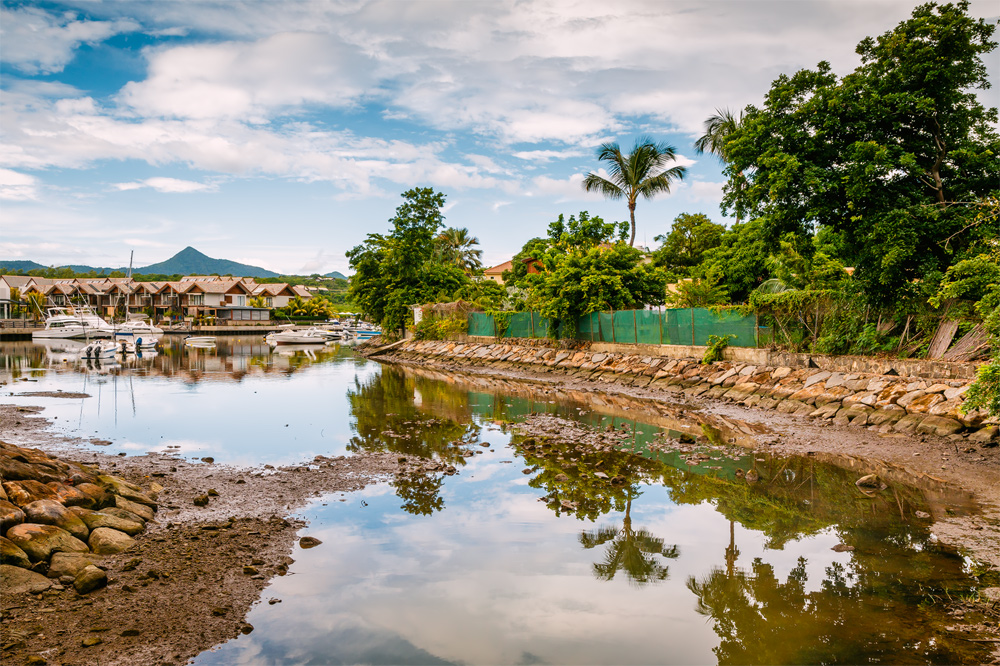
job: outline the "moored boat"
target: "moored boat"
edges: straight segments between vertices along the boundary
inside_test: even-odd
[[[269,334],[265,339],[271,346],[280,345],[296,345],[325,344],[329,341],[336,339],[331,332],[312,327],[304,330],[288,329],[278,332]]]
[[[32,332],[32,339],[111,338],[116,330],[90,308],[85,306],[59,307],[49,308],[44,330]]]

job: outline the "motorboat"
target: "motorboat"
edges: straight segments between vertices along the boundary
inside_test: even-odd
[[[114,327],[99,316],[90,308],[86,306],[75,306],[73,307],[59,307],[49,308],[44,330],[32,332],[32,339],[103,338],[111,338],[115,331]]]
[[[89,343],[82,348],[79,353],[79,357],[83,359],[102,359],[113,358],[117,352],[118,346],[113,342],[109,340],[96,340]]]
[[[130,332],[145,339],[157,338],[164,333],[163,329],[158,327],[153,324],[149,316],[142,313],[130,313],[127,317],[126,321],[117,325],[116,331],[121,332]]]
[[[154,349],[158,341],[155,339],[145,339],[134,334],[117,331],[115,335],[114,342],[118,349],[118,353],[125,354],[133,354]]]
[[[331,332],[313,327],[303,330],[288,328],[279,332],[274,332],[266,336],[265,340],[272,346],[281,345],[294,345],[325,344],[334,339]]]
[[[185,346],[202,347],[214,347],[216,344],[216,340],[215,336],[188,336],[183,339]]]

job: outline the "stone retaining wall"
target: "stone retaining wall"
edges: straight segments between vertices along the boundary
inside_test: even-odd
[[[723,352],[724,359],[733,362],[767,366],[801,368],[816,368],[833,372],[883,374],[893,374],[903,377],[926,378],[975,379],[977,363],[912,359],[884,358],[845,355],[839,356],[786,352],[759,348],[737,347],[728,347]],[[682,359],[701,359],[707,350],[706,346],[621,344],[597,342],[581,342],[587,349],[597,352]],[[551,347],[553,343],[545,338],[532,339],[512,339],[504,343],[533,347],[542,346]],[[483,336],[464,336],[461,341],[482,344],[495,344],[495,338]]]
[[[409,340],[381,358],[400,361],[418,361],[429,364],[455,362],[464,367],[537,372],[577,379],[648,388],[671,394],[727,400],[746,405],[827,420],[840,425],[865,426],[882,433],[924,434],[963,437],[989,445],[998,439],[997,421],[979,410],[965,414],[960,410],[971,380],[950,378],[926,379],[859,372],[839,372],[821,369],[724,361],[706,365],[694,358],[677,359],[659,356],[493,343]]]

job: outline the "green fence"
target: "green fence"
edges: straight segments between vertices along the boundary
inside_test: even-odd
[[[754,316],[735,313],[716,313],[706,309],[692,309],[648,310],[634,310],[594,313],[581,317],[577,326],[577,339],[590,341],[635,344],[706,345],[710,335],[722,336],[733,335],[729,345],[743,347],[756,347],[756,325]],[[548,336],[549,320],[536,313],[515,313],[510,316],[510,322],[504,338],[539,338]],[[497,336],[493,315],[472,312],[469,316],[469,336]]]

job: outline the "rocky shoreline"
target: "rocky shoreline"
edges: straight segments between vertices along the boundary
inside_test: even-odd
[[[0,618],[0,656],[4,664],[182,664],[204,650],[254,629],[244,619],[253,605],[266,602],[262,595],[272,577],[286,574],[299,548],[315,546],[302,531],[305,525],[286,517],[316,497],[350,492],[397,475],[443,471],[439,462],[386,454],[366,454],[333,458],[318,457],[307,464],[275,468],[235,468],[209,463],[193,463],[174,456],[155,454],[121,457],[80,449],[77,441],[50,432],[48,420],[36,414],[42,409],[0,405],[0,438],[6,458],[41,469],[78,470],[94,476],[106,494],[99,504],[119,503],[119,498],[145,499],[153,517],[131,535],[118,552],[104,553],[55,546],[44,558],[42,550],[23,551],[28,561],[9,564],[5,547]],[[91,590],[67,576],[86,558],[89,580],[99,581]],[[28,519],[29,497],[8,492],[8,502]],[[15,484],[4,466],[5,488]],[[133,498],[107,490],[120,487]],[[3,525],[6,536],[16,526]],[[94,513],[108,515],[108,507]]]

